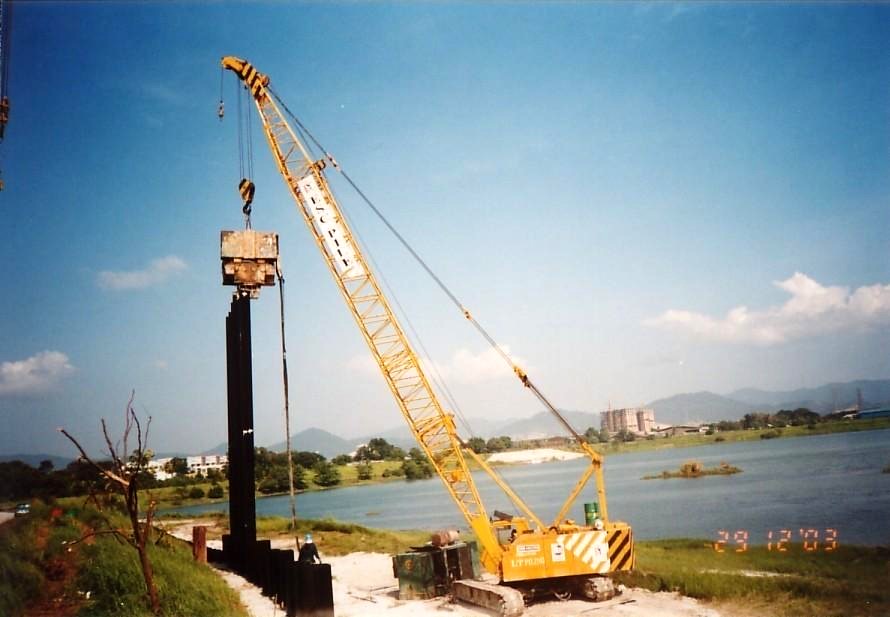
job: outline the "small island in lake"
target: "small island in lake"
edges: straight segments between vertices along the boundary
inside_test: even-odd
[[[706,469],[700,461],[688,461],[681,465],[678,471],[670,471],[666,470],[657,475],[651,475],[643,476],[642,480],[681,478],[699,478],[704,476],[719,475],[730,475],[742,472],[742,469],[731,465],[725,462],[721,462],[718,466]]]

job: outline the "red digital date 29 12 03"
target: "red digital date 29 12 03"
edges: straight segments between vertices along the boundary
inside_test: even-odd
[[[766,534],[766,547],[768,551],[785,552],[797,548],[806,552],[830,552],[836,550],[839,546],[837,529],[827,528],[822,530],[813,528],[800,528],[797,533],[799,545],[792,544],[794,537],[794,532],[788,529],[768,530]],[[727,552],[728,547],[732,552],[740,553],[748,551],[749,533],[746,529],[732,532],[720,529],[717,533],[718,538],[713,545],[716,552]]]

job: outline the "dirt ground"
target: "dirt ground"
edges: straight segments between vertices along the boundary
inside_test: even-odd
[[[423,601],[400,601],[397,596],[398,584],[392,573],[391,558],[388,554],[359,552],[337,557],[321,557],[332,569],[335,610],[337,617],[492,617],[492,612],[462,603],[454,603],[446,598]],[[531,617],[731,617],[692,599],[673,593],[655,593],[640,589],[628,589],[611,601],[596,603],[582,600],[546,601],[533,604],[526,609],[525,616]],[[283,617],[284,611],[261,594],[257,588],[236,574],[222,570],[220,574],[232,588],[240,593],[242,601],[253,617]],[[180,521],[171,531],[173,535],[190,541],[192,521]],[[274,548],[293,548],[293,540],[273,540]],[[207,545],[221,548],[218,541],[210,540]]]
[[[354,553],[341,557],[334,557],[327,560],[331,565],[334,578],[335,609],[338,617],[380,616],[431,617],[450,615],[465,617],[490,617],[493,612],[461,603],[453,603],[446,599],[423,601],[398,601],[397,596],[398,582],[392,575],[391,556],[377,553]],[[554,600],[536,603],[526,608],[525,615],[529,617],[654,617],[723,617],[715,610],[701,606],[697,601],[674,594],[649,592],[645,590],[629,589],[613,600],[597,603],[581,600],[558,601]]]

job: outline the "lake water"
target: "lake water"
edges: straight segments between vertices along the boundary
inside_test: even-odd
[[[890,475],[881,472],[890,462],[890,430],[873,431],[732,443],[608,456],[604,465],[610,518],[630,522],[638,539],[689,537],[716,539],[719,530],[747,530],[750,544],[765,544],[770,529],[778,540],[780,530],[791,530],[793,541],[800,541],[800,530],[815,529],[823,539],[826,529],[836,529],[839,542],[872,545],[890,545]],[[329,517],[379,528],[432,530],[449,527],[467,528],[463,519],[438,478],[422,481],[400,482],[303,493],[296,498],[299,518]],[[543,521],[551,521],[586,465],[584,458],[570,461],[500,468],[500,473]],[[725,461],[744,470],[741,474],[694,479],[641,480],[641,476],[677,469],[685,460],[701,460],[708,468]],[[474,474],[488,512],[516,512],[508,500],[485,474]],[[289,497],[281,496],[257,499],[256,514],[289,516]],[[568,516],[583,522],[583,502],[596,500],[595,483],[591,480]],[[183,514],[227,509],[227,503],[175,509]]]

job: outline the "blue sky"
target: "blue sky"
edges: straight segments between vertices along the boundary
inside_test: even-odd
[[[593,411],[694,390],[788,389],[850,379],[890,377],[890,42],[890,7],[880,4],[320,4],[183,3],[25,3],[16,6],[11,73],[12,112],[0,163],[6,188],[0,195],[7,232],[0,249],[7,279],[0,311],[0,452],[72,453],[54,429],[63,425],[96,448],[99,417],[120,418],[131,388],[139,411],[153,415],[153,448],[197,453],[225,439],[224,320],[230,295],[219,275],[218,230],[241,227],[234,77],[225,75],[226,119],[216,119],[221,55],[246,57],[272,77],[272,85],[495,337],[523,362],[538,385],[563,408]],[[351,438],[400,425],[400,416],[297,213],[254,121],[254,227],[281,233],[295,430],[316,425]],[[540,408],[348,189],[333,177],[335,191],[469,418],[531,415]],[[257,443],[283,439],[276,292],[267,289],[253,307]]]

